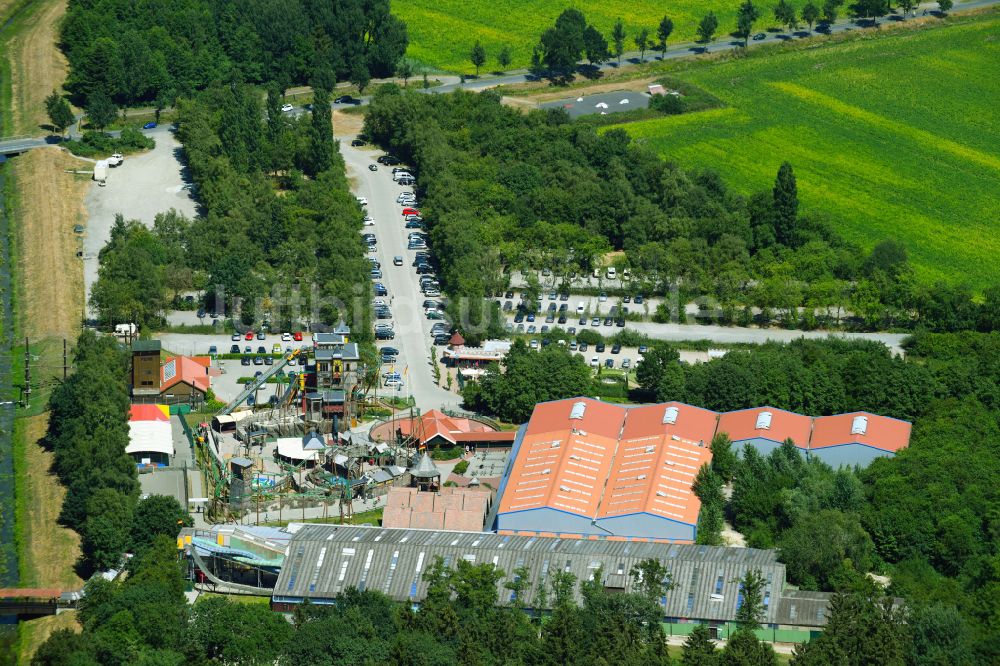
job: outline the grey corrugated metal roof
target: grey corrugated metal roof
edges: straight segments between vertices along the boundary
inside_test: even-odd
[[[767,581],[768,606],[764,623],[777,623],[779,599],[784,583],[784,568],[773,551],[645,542],[548,538],[469,532],[320,525],[304,525],[290,542],[289,553],[274,590],[275,598],[330,600],[349,587],[379,590],[400,601],[419,601],[427,591],[421,576],[437,556],[443,557],[450,567],[463,558],[477,563],[492,562],[507,574],[497,584],[501,601],[509,601],[509,592],[502,587],[517,567],[526,566],[531,572],[530,586],[523,599],[530,608],[541,583],[556,567],[572,573],[581,580],[590,578],[599,565],[604,565],[605,585],[632,591],[631,569],[644,559],[653,558],[665,563],[673,578],[674,588],[665,595],[664,617],[728,621],[735,619],[738,595],[738,580],[750,568],[759,568]]]
[[[825,625],[831,594],[827,593],[811,591],[789,590],[784,593],[779,601],[776,616],[775,623],[786,625],[801,625],[808,626]]]

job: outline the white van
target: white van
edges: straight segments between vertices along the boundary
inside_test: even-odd
[[[611,279],[615,279],[617,276],[617,271],[615,267],[608,267],[606,271],[606,278],[610,280]]]

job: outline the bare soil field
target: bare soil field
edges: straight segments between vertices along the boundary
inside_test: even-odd
[[[13,134],[37,134],[41,126],[48,122],[44,107],[44,98],[54,90],[59,90],[68,73],[66,59],[56,46],[59,25],[66,11],[66,0],[52,0],[43,3],[30,18],[27,26],[16,34],[7,44],[7,57],[10,63],[12,104]]]
[[[12,163],[19,199],[14,222],[18,234],[17,303],[21,332],[33,339],[56,337],[76,338],[83,315],[83,289],[82,262],[75,256],[80,246],[80,238],[73,230],[75,224],[86,224],[87,216],[82,202],[91,182],[87,175],[66,173],[67,169],[88,170],[92,165],[56,148],[31,150]]]

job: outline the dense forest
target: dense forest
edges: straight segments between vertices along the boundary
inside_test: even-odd
[[[712,171],[690,173],[633,143],[623,130],[597,131],[590,125],[572,122],[562,109],[529,113],[503,106],[497,94],[420,95],[389,85],[377,91],[366,118],[365,130],[374,140],[415,167],[424,215],[443,283],[450,296],[477,299],[506,289],[511,269],[551,269],[556,276],[590,272],[609,251],[623,250],[637,291],[654,296],[679,287],[682,302],[709,295],[719,302],[722,322],[748,324],[754,320],[804,328],[837,325],[845,313],[853,313],[852,323],[874,328],[924,326],[943,331],[996,328],[1000,309],[1000,290],[990,290],[982,307],[973,302],[971,291],[960,286],[917,284],[901,244],[886,240],[867,253],[838,237],[822,219],[799,214],[794,167],[786,162],[778,172],[773,189],[746,197],[732,190]]]
[[[120,566],[124,552],[142,552],[158,534],[175,535],[180,523],[188,520],[186,513],[172,497],[154,496],[139,501],[139,486],[135,462],[125,451],[129,438],[128,414],[129,396],[126,381],[129,360],[113,337],[97,337],[92,331],[86,331],[79,337],[74,356],[74,373],[54,390],[49,402],[50,414],[48,430],[42,444],[54,452],[53,469],[66,489],[59,521],[81,534],[82,559],[77,569],[83,574]]]
[[[723,358],[696,365],[680,364],[677,351],[665,345],[654,346],[636,368],[639,386],[630,397],[638,402],[679,400],[721,411],[766,405],[817,415],[863,410],[913,421],[911,444],[892,458],[877,459],[866,469],[833,469],[818,460],[807,460],[790,442],[764,457],[753,449],[737,452],[723,435],[714,440],[712,465],[701,470],[693,488],[703,502],[697,537],[701,543],[720,544],[724,519],[745,536],[749,546],[778,549],[791,583],[810,589],[849,591],[864,585],[867,573],[884,574],[890,579],[889,592],[904,598],[912,605],[910,622],[949,627],[938,639],[923,641],[933,658],[915,663],[997,663],[1000,648],[992,638],[1000,633],[1000,345],[1000,334],[967,332],[955,334],[919,333],[908,340],[906,360],[875,343],[829,339],[766,344],[752,349],[729,351]],[[470,384],[465,392],[467,404],[504,418],[526,419],[531,407],[518,396],[549,400],[587,394],[582,361],[555,344],[538,353],[515,346],[505,367],[493,366],[478,384]],[[728,500],[723,492],[724,484],[732,484]]]
[[[78,104],[88,106],[94,96],[111,99],[120,106],[151,104],[161,108],[214,83],[239,78],[251,83],[275,82],[281,89],[306,84],[317,70],[330,70],[337,80],[349,80],[364,87],[371,78],[392,75],[408,44],[405,24],[390,13],[390,0],[339,0],[333,3],[316,0],[172,0],[70,0],[61,32],[61,44],[72,68],[66,86]]]
[[[158,216],[152,230],[136,222],[117,221],[100,256],[101,265],[91,300],[103,322],[123,321],[126,314],[143,327],[161,327],[163,307],[181,290],[205,290],[208,311],[237,311],[246,325],[268,320],[274,329],[293,330],[306,323],[333,325],[343,318],[360,341],[371,340],[369,267],[360,235],[362,212],[348,190],[343,163],[332,135],[329,92],[317,87],[314,113],[295,119],[281,112],[279,91],[272,86],[263,105],[253,87],[237,84],[208,90],[180,103],[179,134],[204,213],[193,221],[173,212]]]
[[[592,580],[577,581],[573,575],[557,570],[549,576],[546,590],[554,610],[543,619],[527,614],[517,600],[517,580],[528,580],[528,574],[509,582],[502,603],[497,594],[497,581],[504,576],[489,563],[473,564],[460,560],[450,569],[438,557],[423,575],[429,584],[427,597],[418,608],[397,603],[377,592],[345,589],[335,606],[302,605],[289,621],[263,603],[246,603],[215,595],[202,596],[193,606],[186,603],[182,571],[173,542],[160,536],[128,563],[128,576],[116,583],[99,578],[90,581],[78,615],[82,633],[64,629],[54,632],[31,661],[35,666],[155,664],[159,665],[244,664],[377,665],[429,666],[522,664],[526,666],[604,666],[612,662],[630,666],[704,665],[770,666],[778,664],[773,648],[756,637],[763,611],[763,576],[752,570],[742,580],[744,601],[737,614],[737,630],[721,651],[710,641],[707,627],[696,628],[682,649],[679,662],[671,658],[660,625],[659,597],[663,592],[664,568],[656,561],[641,562],[630,574],[640,581],[636,594],[610,594],[605,590],[599,569]],[[927,660],[916,650],[935,628],[931,625],[906,626],[901,613],[887,609],[870,587],[836,596],[830,632],[799,651],[794,664],[968,664]],[[584,603],[577,605],[572,595],[577,586]],[[847,649],[851,658],[832,661]]]

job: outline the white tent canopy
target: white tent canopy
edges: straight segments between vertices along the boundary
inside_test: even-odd
[[[125,451],[129,454],[138,453],[159,453],[173,456],[174,450],[171,425],[169,421],[131,421],[129,425],[130,439]]]
[[[317,460],[318,455],[318,451],[314,450],[304,450],[303,445],[303,440],[301,437],[277,438],[277,445],[278,455],[293,460],[306,460],[313,461]]]

